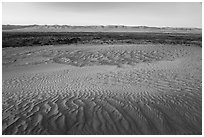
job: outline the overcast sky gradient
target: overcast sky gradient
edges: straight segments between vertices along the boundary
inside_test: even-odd
[[[30,3],[25,3],[4,2],[2,5],[3,8],[2,13],[2,20],[3,24],[18,24],[22,25],[29,24],[43,24],[76,25],[114,25],[141,26],[139,25],[145,26],[168,27],[193,27],[202,28],[202,3],[141,3],[137,2],[133,3],[87,3],[71,3],[67,2],[49,3],[43,2]]]

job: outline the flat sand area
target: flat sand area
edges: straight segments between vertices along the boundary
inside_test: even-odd
[[[197,46],[171,45],[135,45],[72,45],[52,46],[32,47],[4,48],[2,51],[3,74],[2,83],[2,134],[21,134],[25,135],[40,134],[111,134],[180,134],[202,134],[202,48]]]

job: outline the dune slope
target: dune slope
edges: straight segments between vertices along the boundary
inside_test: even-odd
[[[68,46],[55,46],[40,47],[7,48],[2,51],[3,56],[2,107],[2,130],[3,134],[84,134],[169,134],[202,134],[202,78],[201,47],[173,45],[132,45]]]

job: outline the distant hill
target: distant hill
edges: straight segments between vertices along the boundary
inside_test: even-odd
[[[165,33],[202,33],[202,29],[198,28],[178,28],[164,27],[158,28],[160,27],[156,27],[138,26],[121,26],[123,25],[118,26],[114,25],[102,26],[78,26],[60,25],[27,25],[23,26],[19,25],[2,25],[2,28],[3,32],[146,32]]]
[[[19,25],[2,25],[2,29],[5,30],[12,30],[21,29],[29,27],[34,27],[37,25],[21,25],[23,26]]]

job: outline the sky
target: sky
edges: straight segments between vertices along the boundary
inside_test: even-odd
[[[148,2],[143,3],[141,2],[96,2],[77,2],[75,3],[67,2],[8,2],[2,2],[2,24],[27,25],[35,24],[44,25],[83,25],[114,25],[137,26],[141,26],[164,27],[191,27],[202,28],[202,6],[201,2],[189,3],[191,2],[185,2],[177,3],[179,2],[169,3],[166,2],[162,3],[156,2],[152,3]]]

